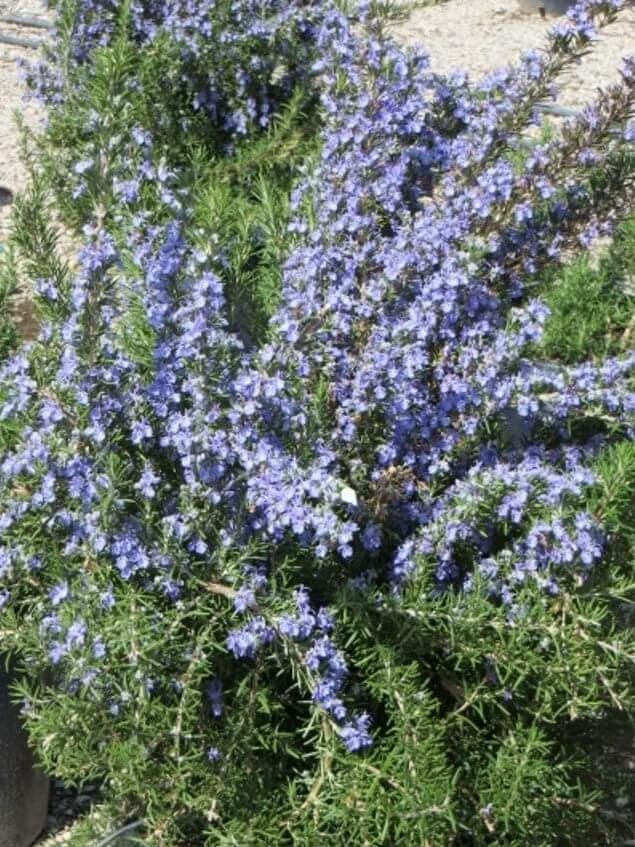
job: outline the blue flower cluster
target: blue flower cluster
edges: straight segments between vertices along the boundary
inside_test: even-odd
[[[97,215],[88,227],[70,290],[43,279],[37,291],[56,316],[0,370],[0,421],[9,431],[0,466],[0,608],[18,603],[35,582],[41,589],[41,636],[55,665],[88,650],[95,668],[108,652],[107,640],[64,612],[76,592],[95,586],[105,618],[117,607],[111,586],[132,581],[178,605],[194,573],[214,578],[243,620],[227,633],[226,648],[239,663],[269,652],[300,658],[315,706],[332,720],[349,751],[370,745],[370,717],[345,706],[348,664],[337,644],[337,610],[311,604],[305,584],[294,585],[288,598],[276,582],[277,563],[296,551],[337,586],[370,584],[396,596],[432,568],[436,591],[470,590],[484,579],[493,597],[512,606],[517,588],[531,579],[552,593],[569,574],[582,579],[602,555],[603,529],[575,503],[594,480],[587,468],[594,446],[569,444],[569,421],[582,414],[626,425],[634,403],[627,386],[634,358],[556,368],[531,357],[549,314],[527,285],[540,270],[615,221],[622,197],[594,193],[594,174],[623,155],[635,101],[635,65],[627,61],[622,78],[548,144],[537,146],[519,162],[524,130],[538,120],[536,105],[552,92],[556,77],[586,49],[595,26],[616,16],[620,0],[583,0],[551,35],[547,51],[474,85],[460,75],[447,79],[432,72],[423,53],[402,51],[368,18],[359,26],[328,2],[135,0],[130,6],[132,37],[141,47],[171,38],[182,54],[197,105],[231,138],[267,124],[292,86],[309,78],[320,92],[324,119],[322,156],[294,193],[293,247],[282,268],[282,296],[266,344],[249,349],[228,323],[221,244],[200,245],[188,229],[188,193],[179,180],[178,164],[154,161],[152,133],[135,127],[124,163],[93,157],[75,163],[78,196],[95,168],[129,212],[111,225]],[[116,2],[81,0],[77,19],[74,62],[82,64],[113,37]],[[219,553],[252,545],[267,551],[260,563],[228,576]],[[222,721],[224,680],[214,679],[207,691],[212,715]],[[154,217],[141,200],[150,186],[163,211]],[[48,562],[64,562],[65,577],[50,579]],[[142,355],[130,340],[135,333],[144,338]],[[219,762],[223,751],[212,745],[206,755]],[[246,43],[254,61],[243,64]]]
[[[171,99],[178,103],[182,96],[192,111],[204,113],[209,129],[218,131],[228,145],[255,129],[268,127],[280,106],[297,87],[314,85],[318,71],[314,64],[315,57],[326,50],[348,23],[335,4],[301,0],[161,0],[132,0],[126,11],[124,25],[133,43],[149,53],[154,49],[170,49],[174,65],[170,78]],[[58,8],[59,32],[48,52],[47,61],[25,66],[25,76],[36,96],[52,106],[59,106],[67,96],[73,68],[91,65],[100,50],[115,42],[122,29],[122,4],[116,0],[81,0],[73,5],[72,30],[67,32],[68,17],[63,3]],[[184,110],[179,118],[181,131],[189,132],[193,117]],[[69,39],[71,68],[62,67],[65,39]]]
[[[316,610],[311,606],[308,589],[300,585],[294,592],[295,610],[271,617],[269,622],[260,614],[252,615],[248,623],[241,628],[232,630],[227,639],[227,647],[238,658],[253,658],[259,649],[278,641],[283,650],[293,644],[300,650],[302,665],[307,674],[314,703],[335,720],[340,736],[350,752],[359,750],[371,744],[371,737],[368,731],[370,718],[365,712],[351,718],[341,696],[349,674],[345,657],[331,637],[335,624],[333,616],[327,608],[321,607]],[[255,603],[251,587],[243,588],[236,595],[235,604],[239,612],[246,611],[244,599],[247,593],[251,608]]]

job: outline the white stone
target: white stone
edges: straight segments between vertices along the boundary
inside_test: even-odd
[[[354,506],[358,506],[358,500],[356,492],[350,486],[345,486],[340,493],[341,500],[346,503]]]

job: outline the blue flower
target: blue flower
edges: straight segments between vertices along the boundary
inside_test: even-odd
[[[368,731],[370,723],[370,718],[368,714],[362,713],[351,721],[343,726],[340,732],[341,737],[345,744],[348,752],[357,752],[372,745],[372,738]]]
[[[59,583],[52,588],[49,593],[49,598],[53,606],[58,606],[69,597],[69,587],[67,582],[64,581]]]
[[[206,694],[210,703],[212,715],[217,718],[222,716],[224,710],[222,686],[222,683],[220,679],[216,678],[209,683],[206,688]]]
[[[221,760],[222,754],[219,748],[215,746],[213,746],[208,749],[207,753],[207,757],[210,762],[217,762]]]

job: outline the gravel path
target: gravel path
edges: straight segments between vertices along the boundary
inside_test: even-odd
[[[14,117],[16,110],[21,111],[26,125],[35,129],[42,121],[41,110],[34,103],[25,103],[16,60],[22,57],[31,58],[38,56],[36,51],[0,43],[0,186],[10,189],[14,193],[24,188],[26,183],[26,174],[20,158],[17,130]],[[43,0],[0,0],[0,15],[10,13],[40,17],[46,17],[46,6]],[[33,40],[41,38],[45,31],[24,28],[6,23],[0,21],[0,31],[4,34]],[[6,235],[10,206],[0,203],[0,245]]]
[[[523,51],[541,46],[551,22],[536,15],[521,12],[514,0],[449,0],[448,4],[415,10],[408,20],[393,27],[396,38],[403,43],[423,46],[430,55],[433,67],[441,71],[464,69],[476,78],[514,61]],[[26,124],[35,130],[42,121],[42,113],[33,103],[24,104],[16,62],[19,57],[35,58],[35,51],[0,43],[0,185],[16,193],[26,186],[26,173],[19,156],[18,134],[14,119],[15,110],[21,110]],[[617,79],[621,57],[635,52],[635,2],[631,2],[616,23],[604,30],[597,48],[564,78],[559,103],[577,109],[594,97],[598,87]],[[78,797],[66,791],[60,783],[54,783],[48,832],[37,843],[38,847],[50,847],[71,842],[71,833],[68,824],[91,805],[91,791]],[[46,17],[45,0],[0,0],[0,15],[10,12],[41,17]],[[22,28],[0,22],[0,32],[31,39],[43,37],[43,31]],[[6,233],[10,207],[0,203],[0,245]]]
[[[474,79],[514,62],[524,51],[542,47],[546,33],[558,18],[543,19],[539,15],[522,12],[515,0],[449,0],[449,2],[414,11],[408,20],[393,27],[395,36],[402,43],[423,46],[430,56],[432,68],[445,72],[458,69],[466,70]],[[599,86],[605,85],[617,79],[622,58],[635,52],[635,2],[631,0],[616,22],[602,30],[601,37],[591,53],[562,80],[563,85],[559,101],[562,105],[578,108],[593,98]]]

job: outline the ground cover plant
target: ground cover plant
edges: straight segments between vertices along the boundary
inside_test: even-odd
[[[634,61],[625,59],[621,80],[549,139],[526,135],[561,74],[587,50],[595,30],[620,14],[616,0],[584,0],[552,31],[545,49],[479,83],[435,73],[422,53],[402,51],[385,35],[378,7],[317,2],[61,0],[56,42],[46,63],[27,72],[33,91],[48,104],[48,127],[31,145],[32,187],[17,203],[0,297],[32,284],[39,325],[38,336],[21,344],[8,323],[0,377],[0,633],[25,673],[15,692],[44,766],[70,782],[100,781],[119,818],[144,821],[143,843],[165,847],[266,844],[452,845],[616,843],[620,822],[603,816],[597,739],[632,709],[632,504],[635,464],[631,433],[633,227],[633,133]],[[56,250],[56,218],[82,242],[74,264]],[[618,230],[610,252],[595,269],[584,252],[595,238]]]

